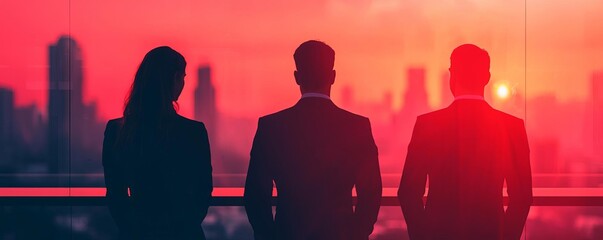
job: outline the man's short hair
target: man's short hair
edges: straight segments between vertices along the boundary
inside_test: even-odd
[[[463,44],[453,50],[450,59],[450,65],[451,69],[465,70],[480,71],[484,70],[489,71],[490,65],[490,58],[488,52],[484,49],[472,44]]]
[[[464,44],[454,49],[450,57],[450,66],[451,74],[455,74],[457,77],[457,83],[467,87],[478,88],[482,88],[488,83],[489,79],[490,58],[488,52],[484,49],[472,44]]]
[[[328,71],[333,70],[334,64],[335,53],[333,49],[329,46],[323,42],[315,40],[310,40],[303,43],[295,50],[294,57],[295,62],[297,71],[312,73],[319,73]]]

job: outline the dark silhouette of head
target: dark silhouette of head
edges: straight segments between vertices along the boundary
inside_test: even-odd
[[[296,50],[294,54],[294,58],[296,66],[296,70],[294,74],[297,83],[300,87],[301,93],[314,92],[329,95],[331,86],[334,82],[336,73],[333,68],[334,66],[335,53],[332,48],[323,42],[314,40],[310,40],[301,44]]]
[[[142,116],[146,117],[159,116],[175,112],[177,105],[177,101],[184,86],[184,81],[186,62],[184,58],[181,54],[169,47],[165,46],[161,46],[151,50],[146,54],[137,71],[127,99],[125,104],[124,113],[124,118]]]
[[[126,141],[137,139],[142,132],[149,130],[149,128],[159,129],[167,117],[176,113],[177,107],[177,101],[184,86],[184,82],[186,63],[185,59],[181,54],[169,47],[165,46],[161,46],[151,50],[145,55],[137,71],[128,96],[126,99],[123,115],[124,123],[122,135]]]
[[[489,70],[490,66],[490,58],[487,51],[472,44],[463,44],[454,49],[450,57],[450,88],[454,96],[469,94],[483,96],[484,92],[484,88],[490,80],[490,74]]]

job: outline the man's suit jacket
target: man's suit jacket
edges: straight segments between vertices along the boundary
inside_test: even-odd
[[[420,116],[417,119],[409,147],[398,194],[399,200],[407,223],[410,239],[519,239],[532,201],[532,190],[528,143],[524,124],[522,120],[491,108],[485,101],[465,99],[455,101],[447,108]],[[509,203],[506,212],[503,207],[502,188],[506,180]],[[429,190],[425,206],[422,200],[427,178],[429,178]]]
[[[381,191],[381,180],[378,159],[377,149],[372,136],[369,119],[348,112],[337,107],[329,99],[315,97],[301,99],[295,106],[277,113],[260,118],[253,144],[244,195],[245,205],[249,220],[253,228],[256,239],[367,239],[373,229],[380,205]],[[273,218],[270,200],[273,187],[273,180],[276,185],[278,196],[275,218]],[[352,204],[352,189],[355,185],[358,196],[358,202],[354,212]]]
[[[206,215],[212,190],[212,171],[208,137],[204,124],[173,114],[160,130],[145,130],[144,135],[134,140],[126,147],[119,138],[123,124],[123,118],[110,120],[105,130],[102,159],[104,168],[108,206],[123,239],[205,239],[200,225]],[[128,198],[128,188],[131,196]]]

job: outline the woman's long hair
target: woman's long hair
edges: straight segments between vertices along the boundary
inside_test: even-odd
[[[125,103],[123,114],[123,124],[117,144],[123,146],[142,138],[144,133],[153,132],[159,133],[165,131],[165,125],[171,116],[175,114],[178,106],[174,96],[176,83],[178,74],[184,74],[186,66],[186,62],[184,58],[181,54],[169,47],[165,46],[161,46],[151,50],[146,54],[137,71],[132,85]]]

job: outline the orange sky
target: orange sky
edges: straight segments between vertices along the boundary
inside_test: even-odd
[[[592,71],[603,69],[603,1],[583,0],[579,4],[568,1],[527,1],[527,18],[525,18],[526,2],[517,0],[503,1],[452,0],[444,1],[345,0],[245,1],[142,1],[102,1],[37,0],[5,2],[0,9],[0,28],[4,32],[0,45],[0,85],[15,88],[18,105],[36,103],[45,112],[47,79],[47,46],[56,41],[61,34],[71,34],[83,49],[85,72],[85,100],[98,102],[102,118],[119,117],[123,99],[137,66],[146,52],[157,45],[169,45],[183,54],[189,63],[187,82],[180,103],[182,114],[192,116],[192,93],[196,85],[196,66],[207,62],[213,66],[213,76],[218,92],[218,109],[231,114],[255,117],[293,104],[299,95],[292,76],[293,66],[292,54],[297,45],[308,39],[322,39],[335,49],[338,75],[333,95],[336,101],[343,86],[352,86],[359,101],[379,101],[386,91],[392,92],[395,109],[400,107],[405,86],[405,68],[423,65],[427,70],[427,81],[431,105],[436,106],[439,102],[440,77],[448,66],[448,56],[454,47],[467,41],[488,49],[492,58],[492,82],[505,81],[517,87],[519,92],[527,92],[528,97],[551,92],[562,100],[589,98],[589,77]]]

